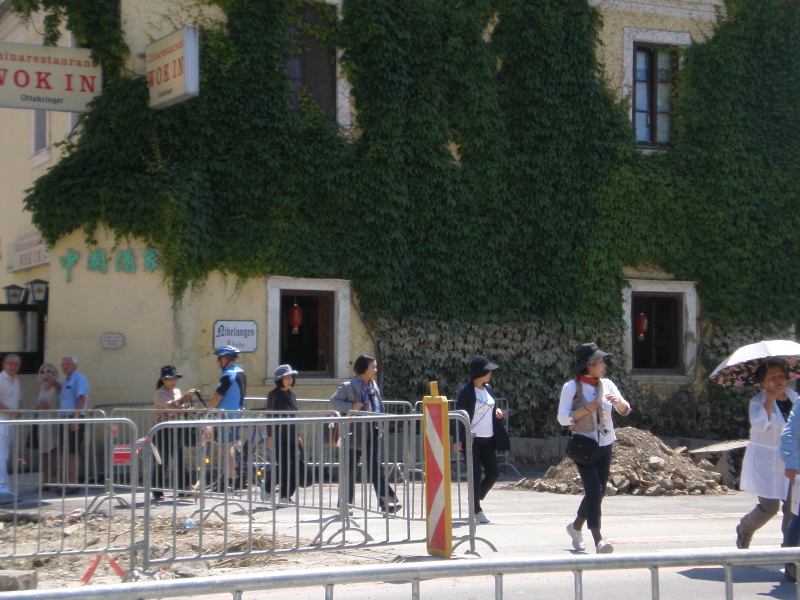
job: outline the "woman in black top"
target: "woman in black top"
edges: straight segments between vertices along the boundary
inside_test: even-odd
[[[279,483],[279,504],[292,504],[291,498],[295,493],[297,486],[297,462],[299,450],[297,428],[294,424],[275,426],[267,425],[267,448],[273,451]],[[283,417],[292,417],[291,413],[298,412],[297,398],[292,389],[295,383],[298,373],[289,364],[278,366],[274,374],[275,388],[269,392],[267,399],[266,410],[285,413],[274,416]],[[276,437],[277,443],[273,442]]]
[[[475,519],[478,524],[486,524],[490,522],[481,507],[481,503],[500,476],[500,471],[497,453],[510,450],[510,439],[502,423],[505,416],[496,404],[490,382],[494,370],[500,368],[483,356],[475,356],[470,363],[470,382],[463,386],[457,394],[456,410],[466,410],[470,420],[470,429],[472,436],[473,504]],[[459,421],[457,438],[453,446],[454,453],[465,453],[463,441],[467,439],[466,429]]]

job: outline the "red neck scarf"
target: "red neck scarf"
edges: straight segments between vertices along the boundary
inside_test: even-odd
[[[579,380],[592,386],[595,387],[599,384],[599,379],[583,375],[579,375],[578,378]]]

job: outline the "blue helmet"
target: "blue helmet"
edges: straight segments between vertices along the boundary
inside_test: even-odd
[[[241,352],[237,348],[230,346],[223,346],[215,350],[214,354],[221,357],[224,356],[231,356],[236,357]]]

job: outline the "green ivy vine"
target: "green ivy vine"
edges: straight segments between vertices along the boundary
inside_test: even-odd
[[[379,323],[420,319],[443,332],[446,323],[510,323],[523,328],[550,322],[563,331],[613,331],[619,326],[622,266],[650,263],[697,283],[704,314],[721,331],[768,323],[784,328],[796,320],[792,303],[800,291],[800,264],[797,260],[800,186],[800,3],[777,0],[729,0],[711,38],[685,48],[676,84],[674,142],[668,149],[647,156],[636,151],[627,106],[609,91],[595,53],[602,22],[587,0],[343,0],[340,20],[310,30],[297,23],[297,6],[311,0],[217,0],[227,22],[201,30],[201,96],[163,111],[148,110],[145,79],[122,72],[126,54],[116,1],[18,0],[13,7],[22,14],[47,11],[45,42],[53,43],[62,22],[88,47],[107,73],[104,92],[84,118],[80,137],[66,147],[66,156],[27,191],[26,206],[49,244],[82,227],[90,240],[96,225],[160,246],[173,294],[179,296],[216,270],[242,279],[271,275],[350,278],[368,321],[380,331]],[[292,110],[283,59],[294,45],[292,26],[340,48],[357,115],[357,130],[343,132],[307,96],[299,113]],[[535,377],[551,395],[562,372],[550,367]],[[519,379],[520,398],[527,386]]]

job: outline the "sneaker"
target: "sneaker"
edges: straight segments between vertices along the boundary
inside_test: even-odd
[[[285,497],[281,497],[278,502],[279,504],[288,505],[295,505],[294,501],[290,498]]]
[[[572,541],[572,545],[575,551],[586,551],[586,546],[583,537],[582,532],[575,529],[572,523],[571,523],[566,526],[566,530]]]
[[[614,552],[614,548],[611,542],[604,538],[597,544],[596,549],[596,554],[609,554]]]
[[[483,511],[479,511],[475,516],[476,523],[481,524],[486,524],[490,523],[490,521]]]
[[[4,505],[11,504],[15,501],[15,497],[13,494],[5,493],[0,493],[0,505]]]
[[[750,544],[753,536],[742,533],[741,529],[741,525],[737,525],[736,530],[737,537],[736,541],[736,545],[738,549],[749,549]]]
[[[383,513],[393,514],[399,511],[402,507],[402,505],[398,503],[388,503],[381,506],[380,509]]]

